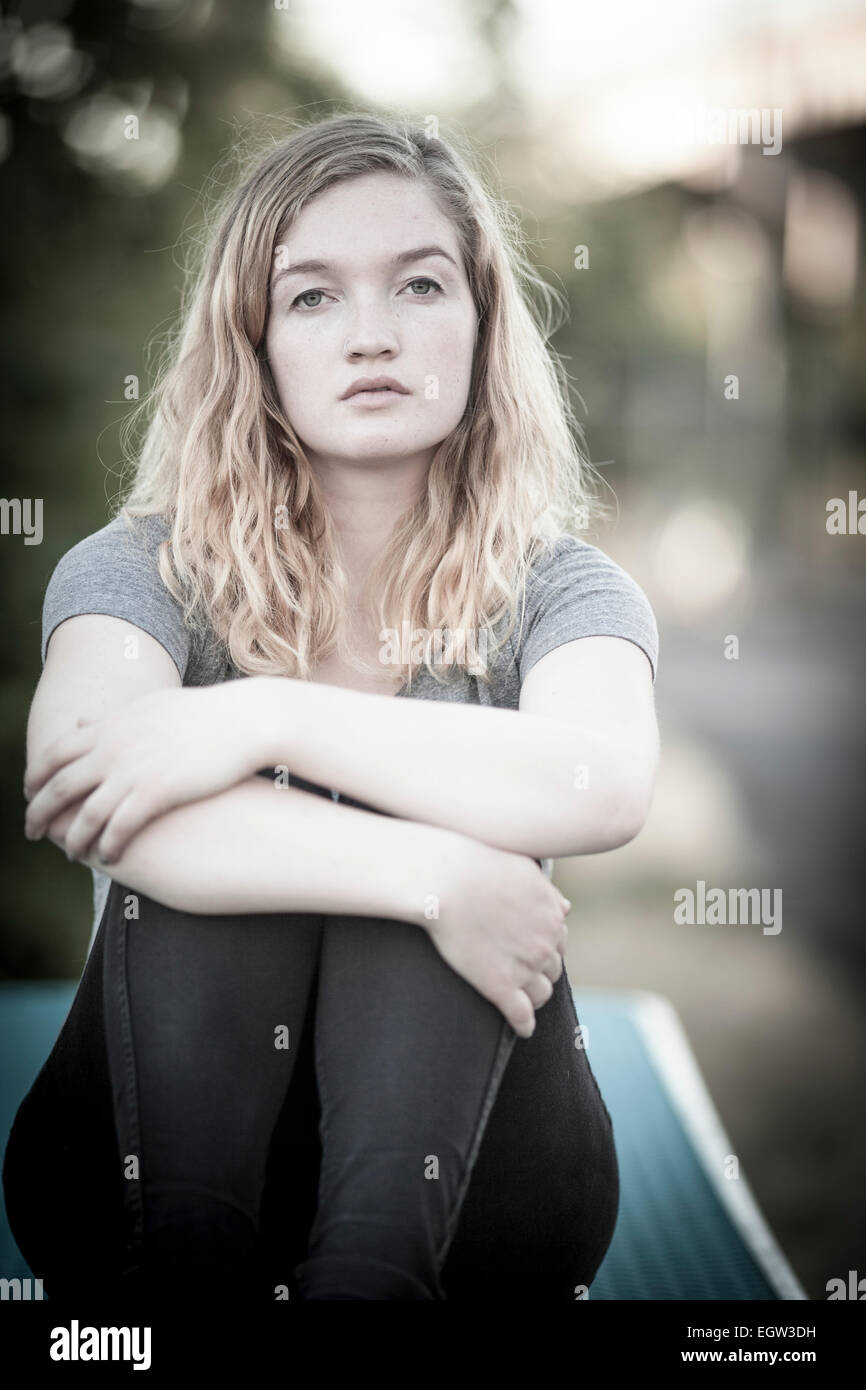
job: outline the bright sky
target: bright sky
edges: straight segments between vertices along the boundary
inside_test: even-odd
[[[326,72],[335,72],[359,95],[380,103],[402,103],[417,109],[417,102],[440,103],[443,109],[453,109],[465,103],[467,94],[483,91],[485,58],[463,16],[459,0],[407,0],[293,0],[288,11],[274,10],[273,31],[281,46],[296,62],[299,52]]]
[[[866,114],[866,2],[859,0],[593,0],[571,5],[558,0],[515,0],[517,18],[493,72],[461,0],[373,0],[293,0],[290,8],[272,15],[277,46],[297,62],[299,54],[324,75],[335,72],[360,98],[405,109],[417,119],[438,114],[445,124],[494,90],[504,68],[518,92],[550,157],[549,183],[579,169],[583,194],[621,191],[667,175],[701,170],[720,158],[704,136],[695,155],[683,154],[684,113],[744,107],[782,108],[789,134],[833,102],[847,103],[848,118]]]
[[[509,60],[522,86],[542,102],[589,83],[601,85],[630,70],[645,75],[653,63],[663,66],[707,55],[744,32],[769,25],[778,33],[795,33],[804,22],[820,18],[824,26],[838,16],[864,14],[863,0],[696,0],[593,0],[571,5],[558,0],[516,0],[517,28]],[[468,11],[455,0],[368,0],[294,0],[287,11],[274,10],[274,30],[288,50],[302,49],[324,67],[334,69],[361,94],[376,101],[463,107],[483,91],[486,77],[483,51],[476,43]]]

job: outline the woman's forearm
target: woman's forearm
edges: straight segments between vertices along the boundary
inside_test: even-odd
[[[633,837],[640,822],[639,809],[644,799],[646,756],[621,736],[616,739],[577,725],[504,709],[380,695],[275,676],[250,680],[251,720],[260,731],[263,762],[286,766],[294,773],[400,817],[446,828],[502,849],[544,859],[607,851]],[[585,768],[592,770],[587,787],[577,779]]]
[[[178,910],[210,914],[289,912],[335,913],[392,918],[423,925],[426,895],[441,893],[451,857],[459,853],[466,838],[449,831],[335,803],[329,799],[254,776],[218,794],[173,809],[142,827],[115,861],[104,865],[94,853],[82,861],[137,891]],[[51,839],[62,846],[62,833],[77,808],[73,808],[52,827]]]

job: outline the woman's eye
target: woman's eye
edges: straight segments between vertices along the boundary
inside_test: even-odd
[[[321,295],[325,293],[323,291],[315,289],[309,291],[303,292],[296,297],[292,302],[292,307],[295,307],[299,305],[301,301],[312,295]],[[319,306],[316,305],[312,306],[306,306],[314,308]]]
[[[417,277],[408,283],[411,285],[424,284],[432,286],[434,290],[441,293],[442,289],[441,285],[430,277]],[[411,297],[432,297],[429,295],[414,295]]]

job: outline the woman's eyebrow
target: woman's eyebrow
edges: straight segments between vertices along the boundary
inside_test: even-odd
[[[445,258],[457,269],[457,263],[449,253],[437,245],[428,245],[403,251],[391,258],[388,264],[398,266],[437,256]],[[312,259],[293,263],[280,269],[271,282],[272,290],[284,277],[300,274],[329,272],[338,268],[333,263],[316,259]]]

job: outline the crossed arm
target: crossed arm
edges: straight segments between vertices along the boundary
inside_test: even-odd
[[[28,726],[28,828],[63,845],[68,853],[132,886],[193,911],[279,910],[288,901],[323,911],[365,911],[415,919],[421,887],[465,838],[540,858],[597,852],[624,843],[639,832],[649,805],[659,755],[649,662],[637,645],[603,636],[563,644],[536,663],[522,686],[519,712],[372,695],[279,677],[254,677],[203,690],[181,689],[176,669],[164,649],[144,632],[138,633],[144,661],[127,662],[120,656],[131,625],[102,615],[81,615],[56,628]],[[282,787],[279,797],[255,771],[265,766],[283,767],[390,814],[384,817]],[[286,836],[304,843],[304,857],[285,855]],[[73,678],[72,696],[59,694],[63,675]]]
[[[311,781],[328,786],[401,817],[457,830],[500,848],[544,859],[611,850],[635,836],[647,815],[658,758],[658,739],[649,662],[639,647],[623,639],[600,637],[566,643],[538,661],[522,685],[519,711],[365,694],[334,686],[266,678],[258,694],[264,729],[269,730],[268,763],[283,764]]]

